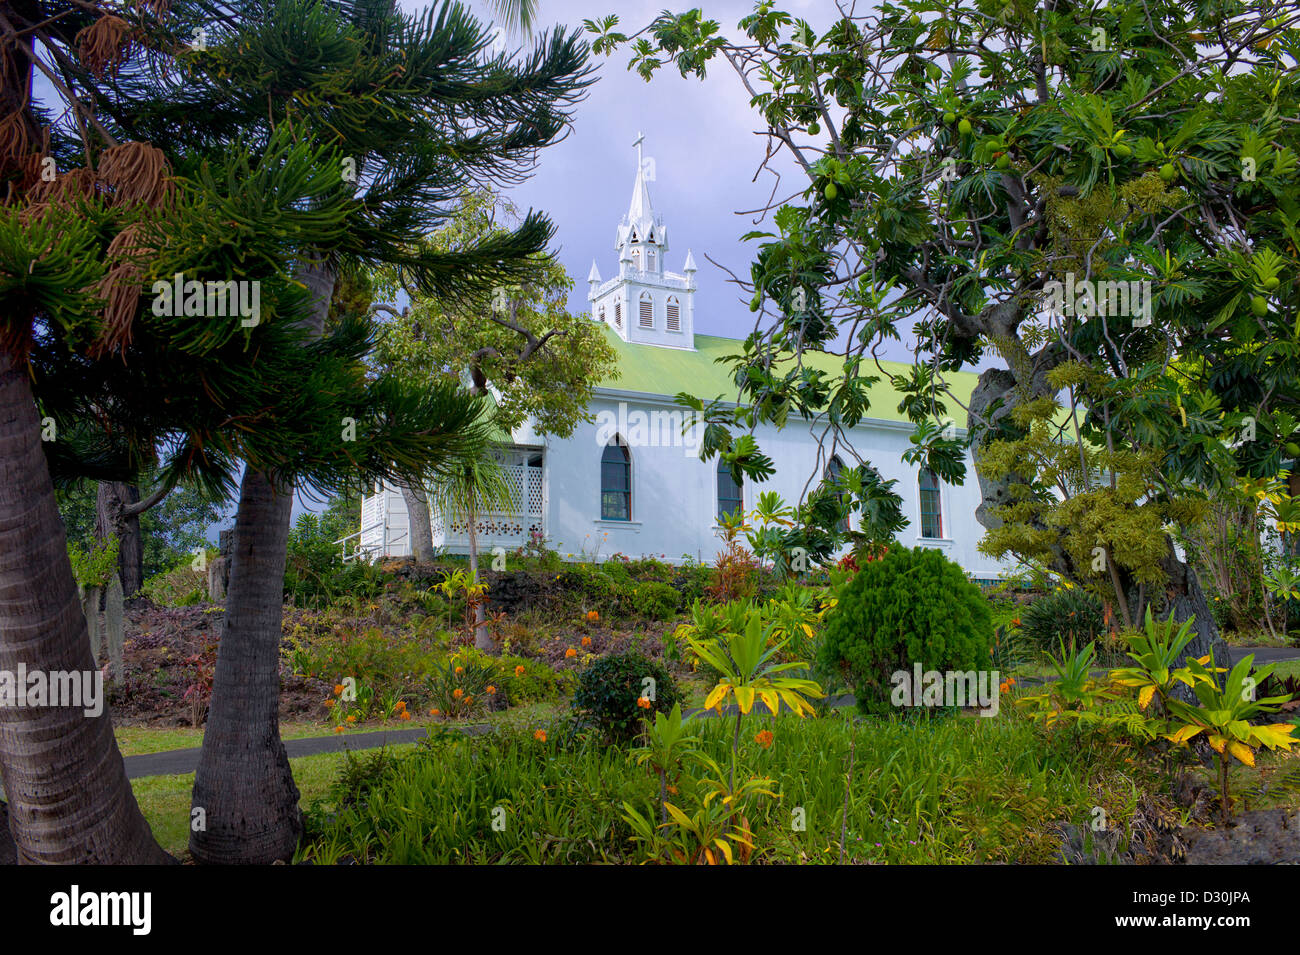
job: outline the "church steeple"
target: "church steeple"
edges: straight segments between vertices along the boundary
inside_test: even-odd
[[[643,134],[639,133],[633,144],[637,150],[637,169],[628,211],[619,223],[616,235],[615,250],[620,253],[620,261],[630,259],[635,270],[663,274],[663,254],[668,248],[663,217],[654,212],[647,182],[654,178],[654,159],[646,160],[642,154]]]
[[[668,272],[665,267],[665,255],[668,251],[667,232],[663,217],[653,210],[648,183],[655,180],[654,160],[642,156],[644,136],[639,133],[633,144],[637,152],[637,165],[630,204],[616,231],[615,250],[618,254],[618,268],[613,279],[601,284],[594,262],[589,279],[593,319],[609,324],[624,341],[694,349],[693,298],[695,287],[695,265],[693,257],[688,253],[685,275]]]

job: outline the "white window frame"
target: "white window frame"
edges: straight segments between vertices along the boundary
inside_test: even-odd
[[[923,468],[918,470],[914,485],[916,489],[917,515],[917,540],[923,542],[949,542],[953,541],[945,482],[934,472],[938,486],[937,491],[939,508],[940,530],[941,537],[928,537],[923,535],[923,516],[921,492],[921,476],[923,471],[928,469]]]

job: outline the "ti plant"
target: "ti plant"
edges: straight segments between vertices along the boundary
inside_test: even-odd
[[[714,865],[724,862],[747,861],[753,849],[752,834],[743,820],[738,824],[733,824],[731,807],[723,801],[711,798],[713,794],[709,793],[689,813],[672,804],[665,804],[670,820],[658,826],[628,803],[624,802],[624,817],[634,832],[633,838],[647,846],[652,859],[660,859],[666,856],[676,863],[693,865],[702,864]]]
[[[720,680],[705,700],[704,709],[716,708],[720,715],[723,703],[730,697],[734,698],[737,710],[733,740],[730,779],[733,785],[736,755],[738,750],[742,717],[750,712],[756,699],[761,699],[773,715],[777,713],[782,702],[801,717],[815,712],[810,699],[820,698],[824,693],[814,680],[781,675],[791,670],[806,669],[806,661],[777,662],[785,641],[772,639],[772,626],[764,626],[758,613],[749,616],[743,631],[726,634],[722,637],[704,641],[692,639],[689,644],[697,656],[720,674]]]
[[[669,790],[675,788],[685,760],[696,755],[698,738],[691,733],[688,720],[683,719],[680,703],[676,703],[668,714],[658,710],[654,715],[653,723],[647,720],[646,735],[647,744],[634,751],[637,765],[648,765],[658,778],[659,786],[660,822],[664,823],[668,821],[667,798]]]
[[[1030,709],[1031,718],[1042,720],[1047,727],[1062,719],[1078,719],[1081,713],[1093,710],[1103,701],[1111,699],[1112,695],[1106,685],[1092,678],[1090,670],[1095,661],[1095,644],[1090,643],[1073,655],[1063,654],[1060,660],[1049,652],[1046,657],[1058,676],[1041,693],[1023,696],[1017,699],[1016,704]]]
[[[1252,724],[1251,719],[1265,713],[1276,712],[1278,704],[1287,702],[1288,696],[1269,697],[1256,700],[1253,695],[1256,682],[1266,680],[1275,667],[1267,665],[1249,677],[1254,658],[1253,653],[1243,658],[1230,671],[1222,688],[1215,683],[1213,672],[1219,672],[1195,660],[1188,660],[1188,667],[1197,679],[1192,688],[1201,705],[1197,707],[1176,699],[1167,700],[1171,715],[1179,725],[1166,738],[1183,747],[1201,733],[1219,757],[1220,803],[1221,821],[1226,826],[1230,819],[1229,756],[1248,766],[1255,766],[1255,751],[1260,748],[1289,750],[1298,741],[1291,736],[1296,727],[1288,722],[1263,725]]]
[[[1194,636],[1194,618],[1190,618],[1180,626],[1171,618],[1157,623],[1149,606],[1146,610],[1144,633],[1136,633],[1129,636],[1130,651],[1126,654],[1137,665],[1112,671],[1112,681],[1118,685],[1137,690],[1139,708],[1145,711],[1154,699],[1158,701],[1157,715],[1169,713],[1168,702],[1177,683],[1194,688],[1198,681],[1207,680],[1214,681],[1213,673],[1224,672],[1222,668],[1208,669],[1203,666],[1211,661],[1208,655],[1199,660],[1200,668],[1195,671],[1178,665],[1184,657],[1183,652]]]
[[[635,751],[638,765],[647,765],[659,776],[659,825],[655,825],[649,815],[624,802],[624,818],[632,828],[636,840],[646,845],[652,858],[666,857],[683,864],[714,864],[748,860],[754,848],[752,830],[743,810],[743,802],[754,795],[773,795],[770,778],[748,779],[736,790],[725,780],[718,763],[695,747],[700,740],[689,732],[689,720],[683,719],[679,704],[670,713],[656,712],[652,726],[647,719],[647,744]],[[703,767],[713,775],[701,781],[690,779],[682,783],[687,761]],[[668,794],[678,794],[678,786],[696,802],[689,812],[668,800]]]

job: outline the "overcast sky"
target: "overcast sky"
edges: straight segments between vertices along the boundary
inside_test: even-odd
[[[755,318],[726,273],[709,262],[706,256],[746,278],[758,244],[739,241],[754,226],[755,216],[736,213],[765,206],[777,179],[768,172],[753,180],[764,155],[766,137],[754,134],[760,123],[737,76],[720,56],[711,63],[707,80],[683,79],[673,67],[664,67],[649,84],[627,69],[628,46],[609,57],[594,57],[598,78],[574,112],[572,131],[563,142],[541,151],[535,176],[506,193],[523,209],[531,207],[548,213],[556,225],[559,257],[576,283],[570,306],[573,312],[588,310],[586,280],[593,258],[604,279],[616,275],[615,227],[629,205],[636,169],[635,138],[644,133],[644,156],[654,159],[655,180],[649,186],[655,210],[664,216],[669,238],[666,268],[679,273],[690,248],[698,264],[695,329],[699,333],[744,338]],[[557,23],[580,29],[583,20],[618,14],[622,31],[631,34],[642,28],[667,6],[674,11],[701,4],[705,15],[719,21],[725,35],[737,35],[736,23],[754,8],[751,0],[697,0],[679,5],[652,0],[540,0],[541,30]],[[784,7],[823,29],[835,8],[826,0],[793,0]],[[790,162],[779,163],[784,195],[807,184]],[[469,4],[486,20],[493,19],[486,3]],[[507,38],[510,48],[528,38]],[[409,11],[421,7],[406,0]]]

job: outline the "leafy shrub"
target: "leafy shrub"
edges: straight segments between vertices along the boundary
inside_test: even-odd
[[[334,543],[337,531],[313,513],[303,513],[289,535],[285,576],[285,598],[297,606],[321,608],[345,595],[360,600],[374,599],[382,592],[387,576],[380,567],[358,559],[344,563],[339,546]]]
[[[488,693],[488,687],[492,686],[494,691],[495,668],[489,664],[470,658],[458,652],[445,666],[435,669],[427,685],[430,708],[438,711],[437,715],[446,718],[466,718],[485,707],[494,708],[493,693]]]
[[[603,570],[590,565],[578,564],[570,568],[564,581],[566,588],[577,595],[577,602],[585,609],[595,609],[599,611],[607,611],[616,603],[618,591],[618,582]]]
[[[654,558],[647,557],[628,561],[624,564],[628,577],[637,581],[656,581],[662,583],[671,583],[677,574],[677,569],[671,565]]]
[[[555,700],[572,691],[574,678],[572,673],[555,671],[543,661],[509,654],[494,656],[472,647],[464,647],[457,652],[455,659],[467,666],[472,663],[485,668],[490,672],[490,681],[497,689],[494,708]]]
[[[681,597],[683,605],[688,605],[703,597],[711,581],[712,573],[709,567],[692,561],[679,569],[673,582]]]
[[[1076,587],[1065,587],[1048,593],[1035,599],[1022,609],[1020,615],[1020,629],[1028,644],[1039,652],[1062,653],[1074,653],[1107,631],[1101,602],[1094,596]]]
[[[575,678],[571,672],[557,672],[541,661],[515,656],[504,655],[499,659],[501,684],[505,687],[506,698],[510,705],[550,701],[572,692]],[[520,666],[524,668],[522,673],[517,672]]]
[[[634,584],[628,593],[629,602],[634,611],[650,619],[657,620],[666,620],[676,615],[680,605],[681,595],[671,584],[650,581]]]
[[[880,560],[866,564],[840,592],[837,605],[827,614],[825,634],[818,661],[825,668],[838,667],[852,686],[860,709],[865,713],[890,713],[891,674],[900,670],[911,672],[917,662],[926,670],[975,670],[987,668],[993,633],[988,603],[977,586],[969,582],[961,568],[933,549],[894,547]]]
[[[754,597],[759,588],[760,567],[757,559],[752,553],[732,539],[726,542],[716,559],[710,583],[706,590],[710,598],[719,602],[724,602]]]
[[[409,633],[388,635],[380,627],[368,627],[359,631],[354,625],[340,625],[334,612],[310,616],[304,615],[302,621],[294,624],[287,635],[288,663],[297,674],[334,683],[347,676],[372,688],[380,695],[412,696],[424,685],[448,641],[444,632],[437,632],[429,639],[418,639]]]
[[[581,717],[600,728],[611,742],[627,742],[640,731],[642,717],[650,717],[656,711],[669,712],[680,700],[680,692],[674,679],[662,665],[638,653],[611,654],[596,660],[581,673],[572,705]],[[654,698],[647,706],[638,702],[648,687],[647,678],[653,679]]]
[[[176,607],[193,605],[207,599],[206,582],[207,578],[206,572],[194,570],[192,566],[193,556],[187,556],[169,570],[151,577],[143,585],[141,592],[153,603],[160,606]],[[208,561],[216,556],[215,550],[207,553]]]

